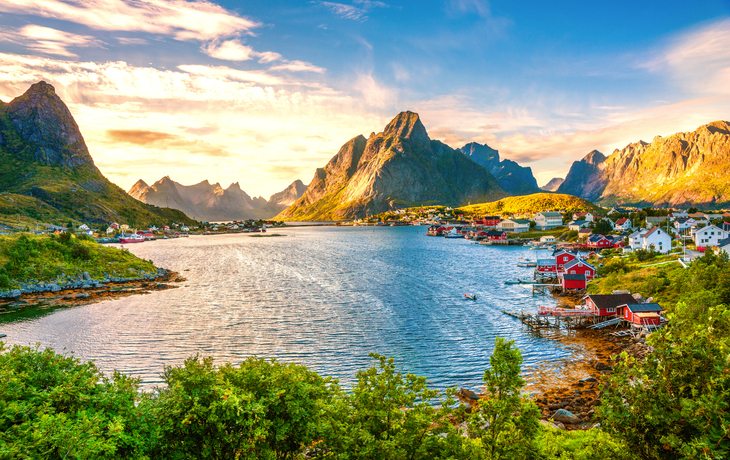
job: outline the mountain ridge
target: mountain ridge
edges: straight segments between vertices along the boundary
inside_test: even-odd
[[[342,220],[376,214],[388,210],[413,204],[465,204],[469,201],[496,199],[506,195],[489,172],[468,158],[463,153],[435,140],[431,140],[417,113],[404,110],[388,123],[382,132],[371,134],[367,139],[361,135],[356,136],[345,143],[323,168],[318,168],[304,195],[276,218],[283,220]]]
[[[480,144],[475,142],[471,142],[458,149],[476,163],[488,170],[496,179],[501,188],[510,195],[525,195],[537,193],[541,191],[534,176],[530,167],[523,167],[511,160],[505,159],[500,161],[500,156],[498,150],[492,148],[485,144]]]
[[[628,145],[621,150],[617,149],[607,157],[594,150],[581,160],[574,162],[564,182],[557,191],[567,193],[606,205],[622,204],[682,207],[699,206],[718,208],[730,204],[730,122],[726,121],[719,120],[698,127],[695,131],[676,133],[666,137],[655,136],[652,142],[639,141]]]

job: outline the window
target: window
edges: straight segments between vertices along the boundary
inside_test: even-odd
[[[606,311],[608,313],[615,313],[616,311],[616,309],[614,308],[607,308]]]

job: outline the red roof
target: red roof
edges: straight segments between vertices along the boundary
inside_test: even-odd
[[[616,221],[616,225],[624,225],[627,221],[628,219],[626,218],[622,218]]]

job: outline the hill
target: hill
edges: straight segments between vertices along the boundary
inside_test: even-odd
[[[471,205],[462,207],[455,210],[465,214],[470,215],[509,214],[534,213],[533,212],[565,210],[567,212],[600,212],[601,208],[586,200],[571,195],[550,193],[538,193],[530,195],[517,197],[509,197],[493,202]]]
[[[64,225],[69,220],[94,224],[105,224],[115,221],[137,226],[175,222],[194,223],[183,213],[176,210],[159,208],[141,203],[128,195],[120,188],[107,180],[96,167],[78,127],[66,105],[56,94],[52,86],[42,81],[31,86],[26,92],[9,103],[0,102],[0,162],[3,166],[0,172],[0,192],[3,192],[2,211],[5,216],[36,214],[43,221]]]
[[[564,181],[564,179],[555,177],[557,178],[555,178],[551,179],[548,183],[541,187],[539,188],[544,191],[551,192],[557,191],[559,187]]]
[[[319,168],[303,196],[276,217],[280,220],[342,220],[365,217],[393,209],[419,205],[442,204],[456,206],[472,202],[500,198],[506,195],[489,172],[469,159],[461,152],[430,138],[418,115],[411,112],[402,112],[391,121],[380,134],[371,134],[369,138],[359,135],[346,143],[324,168]]]
[[[698,206],[707,209],[727,207],[730,203],[730,124],[725,121],[716,121],[699,127],[693,132],[677,133],[667,137],[656,136],[650,144],[642,141],[630,144],[621,150],[616,150],[608,157],[594,150],[580,161],[574,162],[564,182],[557,190],[561,193],[569,193],[605,205],[625,204],[643,206],[647,205],[681,207]]]

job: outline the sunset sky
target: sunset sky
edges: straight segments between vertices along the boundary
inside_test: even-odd
[[[596,148],[606,154],[631,142],[693,129],[717,119],[730,120],[730,0],[697,1],[531,2],[467,0],[417,1],[329,1],[39,0],[0,0],[0,99],[7,103],[40,79],[53,84],[74,115],[98,167],[111,180],[127,190],[140,178],[151,184],[166,175],[188,186],[206,179],[226,187],[236,181],[251,195],[268,197],[298,178],[308,184],[316,168],[324,165],[347,140],[379,131],[401,110],[417,111],[431,136],[457,148],[472,140],[499,149],[501,156],[531,167],[541,186],[554,176],[564,177],[571,163]]]

